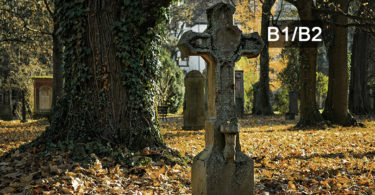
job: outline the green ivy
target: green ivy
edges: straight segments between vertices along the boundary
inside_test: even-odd
[[[92,54],[87,39],[88,35],[86,31],[88,24],[88,0],[57,1],[58,12],[60,16],[60,28],[58,32],[64,46],[64,75],[65,83],[64,90],[65,94],[61,99],[56,107],[51,126],[46,134],[56,140],[71,140],[75,143],[88,142],[92,139],[102,139],[101,132],[97,124],[109,125],[108,119],[103,119],[98,113],[106,111],[110,107],[106,90],[92,91],[92,79],[95,72],[96,80],[102,79],[100,83],[105,83],[106,78],[104,70],[93,70],[87,61]],[[119,17],[111,29],[114,36],[114,43],[117,48],[116,56],[122,64],[120,76],[122,84],[126,90],[127,103],[126,108],[128,120],[133,122],[132,126],[133,130],[127,136],[136,138],[144,135],[153,137],[163,142],[158,130],[154,104],[157,74],[160,67],[158,59],[161,41],[159,24],[166,19],[166,8],[158,6],[147,8],[147,11],[142,10],[142,5],[140,1],[122,0],[118,5],[120,9]],[[116,143],[131,147],[137,145],[147,145],[147,143],[139,143],[131,140],[126,143],[118,138]],[[141,123],[142,117],[152,118],[151,124]],[[118,134],[112,139],[116,140]],[[80,109],[77,112],[77,105]]]
[[[166,9],[157,7],[152,8],[147,13],[138,8],[142,6],[142,2],[138,1],[123,0],[124,4],[121,6],[120,19],[114,26],[112,30],[115,35],[115,41],[117,48],[117,57],[120,59],[124,66],[121,73],[122,83],[127,90],[127,96],[129,99],[128,111],[130,111],[129,117],[135,117],[140,114],[147,116],[151,116],[153,119],[153,124],[151,124],[147,127],[150,133],[159,132],[157,129],[157,121],[154,109],[154,99],[157,94],[156,85],[157,74],[160,69],[160,64],[157,57],[160,53],[160,47],[162,39],[159,35],[163,32],[159,25],[154,28],[146,28],[151,23],[159,24],[166,20]],[[137,118],[129,118],[129,120],[137,120]],[[155,137],[159,137],[161,140],[161,135],[154,135]],[[131,136],[143,136],[141,135],[128,135]],[[150,17],[149,13],[155,14]],[[133,131],[132,132],[137,133],[137,131]]]

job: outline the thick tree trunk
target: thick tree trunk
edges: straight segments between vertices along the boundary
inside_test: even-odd
[[[350,89],[349,100],[349,109],[353,114],[362,115],[366,115],[371,112],[371,108],[370,104],[368,84],[367,85],[368,79],[368,66],[369,48],[370,34],[359,29],[356,29],[352,48],[351,69]]]
[[[52,34],[53,46],[53,84],[52,105],[52,111],[53,113],[56,106],[57,101],[62,97],[63,93],[63,71],[64,73],[63,66],[63,44],[60,38],[60,34],[58,34],[58,31],[60,26],[60,22],[61,12],[57,12],[57,8],[62,6],[61,5],[62,1],[60,0],[55,0],[54,2],[55,12],[50,14],[53,14],[53,27],[54,29]]]
[[[336,25],[332,25],[332,30],[334,34],[333,40],[328,52],[329,58],[329,79],[327,99],[326,99],[324,112],[323,114],[324,118],[334,123],[342,125],[350,125],[354,124],[354,121],[348,110],[348,91],[349,87],[348,68],[347,42],[348,37],[347,29],[348,28]],[[334,17],[334,22],[340,24],[347,24],[348,20],[346,16],[338,15]],[[349,5],[348,0],[340,2],[341,8],[345,11],[347,11]]]
[[[255,101],[255,108],[253,113],[259,115],[272,115],[273,113],[271,102],[269,83],[269,56],[268,29],[267,31],[269,25],[271,12],[270,12],[272,7],[276,0],[265,0],[262,6],[262,17],[261,32],[261,36],[265,43],[265,46],[261,53],[260,58],[260,75],[259,86],[256,99],[259,101]]]
[[[300,51],[301,69],[300,76],[301,80],[300,105],[300,111],[301,115],[300,120],[297,126],[314,126],[321,122],[322,118],[318,110],[316,102],[316,72],[317,52],[317,48],[315,47],[312,48],[306,47],[303,42]],[[305,0],[301,1],[299,0],[296,4],[298,11],[300,17],[302,21],[313,21],[316,19],[313,14],[313,2],[310,0]]]
[[[58,27],[57,21],[56,23],[55,21],[54,28],[55,28],[52,36],[53,38],[53,87],[52,106],[52,110],[54,110],[56,104],[63,94],[63,67],[62,44],[56,32]]]
[[[81,3],[76,3],[72,0],[63,2],[63,15],[61,24],[64,30],[62,38],[66,47],[64,53],[65,75],[64,94],[61,101],[57,106],[51,128],[46,134],[52,136],[52,140],[68,139],[81,143],[97,140],[109,143],[122,145],[132,150],[139,150],[145,147],[163,146],[163,142],[157,126],[155,111],[153,105],[153,88],[156,75],[155,51],[153,41],[157,38],[153,34],[154,29],[162,20],[163,8],[169,6],[170,0],[144,1],[140,2],[136,1],[127,2],[112,0],[86,0]]]
[[[313,126],[318,124],[322,119],[317,107],[316,100],[316,62],[317,48],[300,48],[301,70],[301,90],[300,99],[301,103],[300,108],[301,116],[299,121],[298,126]]]

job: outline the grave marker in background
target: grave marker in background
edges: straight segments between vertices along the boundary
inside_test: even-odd
[[[53,82],[53,78],[48,76],[42,76],[38,77],[33,77],[34,83],[34,113],[39,114],[49,113],[51,111],[52,105],[52,94]]]
[[[185,77],[185,103],[183,117],[184,122],[183,127],[184,130],[197,130],[204,129],[205,125],[205,98],[204,93],[205,79],[201,73],[197,70],[193,70],[188,73]]]

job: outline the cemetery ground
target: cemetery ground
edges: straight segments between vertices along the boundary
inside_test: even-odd
[[[162,160],[149,162],[143,158],[162,151],[147,148],[130,158],[134,162],[142,162],[133,166],[126,164],[117,164],[114,160],[92,156],[94,160],[90,165],[86,166],[73,160],[69,151],[50,150],[49,152],[40,152],[44,148],[30,148],[24,151],[18,148],[22,144],[27,143],[41,134],[49,123],[45,120],[36,120],[23,124],[16,121],[6,122],[0,121],[0,194],[15,193],[48,194],[62,193],[71,194],[97,193],[120,194],[124,193],[135,194],[169,194],[191,194],[190,182],[192,157],[204,149],[204,130],[196,131],[182,131],[182,120],[177,118],[170,118],[165,122],[161,122],[160,126],[167,146],[180,152],[182,158],[186,158],[186,164],[182,163],[178,164],[168,163]],[[316,193],[329,194],[375,194],[375,119],[368,118],[360,119],[367,127],[350,127],[328,126],[323,129],[297,130],[292,128],[298,120],[286,122],[283,116],[277,115],[270,117],[258,117],[250,116],[240,120],[241,128],[240,138],[243,152],[255,160],[255,194],[261,194],[267,191],[271,194],[311,194]]]

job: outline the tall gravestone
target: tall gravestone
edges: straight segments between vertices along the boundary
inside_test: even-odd
[[[208,101],[208,108],[205,126],[206,133],[205,138],[206,145],[205,149],[194,158],[192,170],[192,190],[194,195],[203,194],[253,194],[254,182],[254,164],[252,160],[242,152],[239,140],[239,126],[236,114],[235,95],[235,73],[234,69],[235,63],[243,56],[253,58],[260,54],[264,44],[258,33],[254,33],[247,35],[242,34],[238,27],[233,25],[233,15],[235,11],[235,7],[221,2],[206,10],[209,24],[205,32],[201,33],[197,33],[190,31],[184,33],[179,42],[178,47],[184,56],[202,56],[207,63]]]
[[[236,70],[235,73],[235,93],[236,109],[237,115],[238,117],[242,117],[244,114],[244,87],[243,70]]]
[[[204,92],[205,80],[202,74],[198,70],[193,70],[188,73],[185,77],[185,103],[183,117],[184,124],[183,127],[184,130],[195,130],[204,129],[205,125],[205,101]]]
[[[51,111],[52,105],[52,94],[53,82],[53,78],[48,76],[39,76],[41,77],[36,76],[38,77],[33,77],[34,85],[34,113],[39,114],[43,114],[48,113]]]

